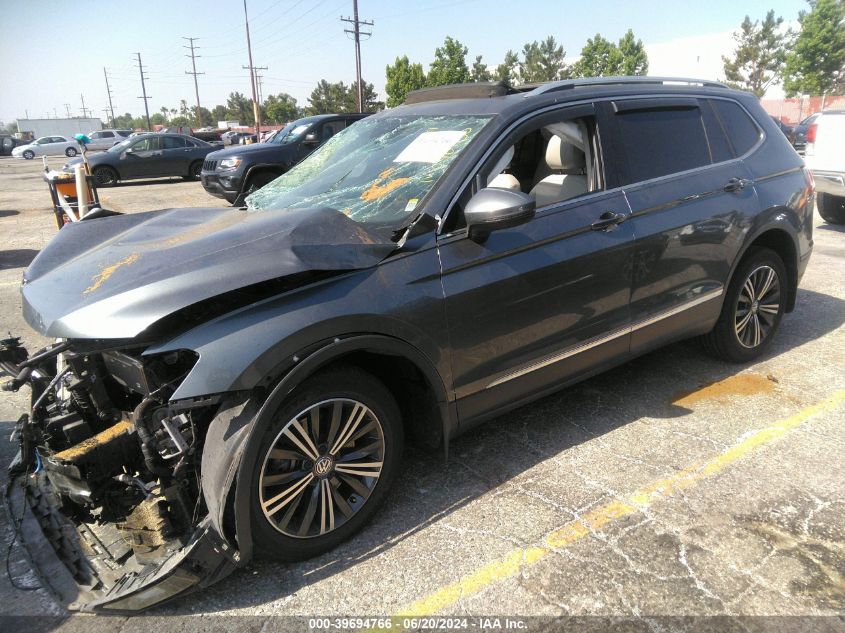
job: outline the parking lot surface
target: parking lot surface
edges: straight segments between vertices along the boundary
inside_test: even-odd
[[[845,227],[827,225],[816,215],[815,250],[800,289],[795,312],[786,316],[772,347],[759,363],[732,366],[709,358],[692,341],[673,345],[496,419],[452,443],[449,458],[409,448],[398,485],[383,509],[361,535],[322,557],[294,565],[258,560],[215,586],[129,620],[75,616],[54,625],[61,630],[148,630],[163,616],[204,614],[190,626],[213,630],[226,614],[255,616],[226,621],[225,629],[269,630],[270,616],[466,616],[474,629],[482,616],[544,617],[520,620],[527,628],[555,625],[558,618],[597,616],[622,618],[637,630],[764,630],[758,616],[812,616],[816,619],[776,620],[779,630],[845,630],[845,364]],[[4,159],[0,165],[0,331],[22,335],[31,349],[42,343],[21,320],[18,286],[22,271],[56,230],[39,163]],[[222,206],[195,182],[157,181],[100,190],[103,206],[126,212],[178,206]],[[9,615],[64,615],[44,591],[15,590],[6,574],[0,582],[0,612]],[[0,461],[8,463],[17,447],[8,441],[14,423],[28,403],[28,393],[0,395]],[[18,545],[12,546],[9,567],[16,585],[37,584]],[[749,616],[748,620],[689,620],[684,616]],[[6,515],[0,515],[0,532],[7,546],[12,539]]]

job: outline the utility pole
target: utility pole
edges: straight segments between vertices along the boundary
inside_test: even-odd
[[[360,40],[362,35],[367,36],[371,36],[372,32],[361,32],[360,26],[374,26],[374,21],[359,20],[358,8],[358,4],[357,0],[353,0],[353,18],[346,17],[346,18],[341,17],[341,21],[351,24],[353,28],[344,30],[345,33],[354,35],[355,49],[356,77],[357,81],[357,103],[359,112],[363,112],[363,90],[361,74]]]
[[[112,102],[112,91],[110,87],[108,75],[105,66],[103,69],[107,91],[109,106],[110,115],[111,115],[112,126],[114,126],[114,122],[115,120]]]
[[[80,95],[82,106],[81,111],[82,109],[82,114],[83,118],[88,118],[88,110],[85,105],[84,99],[84,95],[80,93]]]
[[[62,105],[64,105],[66,109],[67,118],[71,118],[70,105],[71,104],[66,103]]]
[[[189,41],[189,46],[183,46],[183,48],[190,49],[191,52],[190,57],[192,61],[192,71],[185,71],[186,74],[193,75],[195,87],[196,101],[197,105],[196,113],[197,127],[201,127],[202,125],[200,99],[198,89],[197,75],[206,74],[203,72],[198,73],[196,70],[195,58],[200,56],[196,55],[195,50],[199,48],[194,46],[194,41],[200,38],[186,37],[182,37],[182,39]]]
[[[145,77],[140,52],[137,52],[137,61],[139,69],[143,96],[137,98],[144,99],[144,104],[148,131],[151,131],[151,125],[148,105],[148,101],[151,97],[147,96],[145,88]]]
[[[248,54],[251,83],[255,124],[255,130],[256,138],[260,137],[260,108],[257,97],[257,84],[255,74],[256,69],[253,64],[247,7],[246,0],[243,1],[244,8],[246,33]]]

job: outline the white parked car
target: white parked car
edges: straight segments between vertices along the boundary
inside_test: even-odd
[[[132,130],[105,129],[91,132],[87,135],[91,140],[87,145],[87,150],[106,150],[128,138]]]
[[[38,156],[58,155],[63,154],[69,157],[75,156],[82,150],[75,139],[62,136],[44,136],[28,144],[17,147],[12,150],[12,156],[17,157],[21,157],[28,160]]]
[[[838,224],[845,224],[845,110],[826,110],[810,126],[807,131],[807,143],[805,153],[805,163],[812,173],[815,180],[816,190],[816,206],[821,216],[828,222]]]

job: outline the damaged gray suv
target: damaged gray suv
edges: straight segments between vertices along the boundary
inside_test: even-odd
[[[13,338],[3,342],[0,361],[11,377],[3,389],[32,388],[31,410],[21,415],[14,435],[21,448],[12,466],[7,502],[36,571],[68,607],[89,611],[135,611],[213,583],[262,552],[285,561],[315,556],[353,535],[374,515],[400,471],[405,440],[440,448],[477,423],[667,343],[698,335],[712,353],[733,362],[751,361],[767,349],[784,315],[795,306],[797,288],[812,249],[813,184],[800,159],[754,97],[711,82],[649,78],[603,78],[510,88],[500,83],[450,86],[410,93],[406,104],[360,121],[340,133],[298,165],[248,198],[246,208],[164,210],[86,220],[65,226],[24,272],[22,295],[26,322],[56,343],[30,354]]]

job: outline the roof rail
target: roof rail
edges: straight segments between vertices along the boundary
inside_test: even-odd
[[[594,77],[563,80],[541,84],[530,92],[536,95],[584,86],[620,85],[631,84],[651,84],[658,85],[675,84],[698,85],[705,87],[730,88],[726,84],[716,81],[691,78],[673,77],[629,76],[613,76],[609,77]]]

